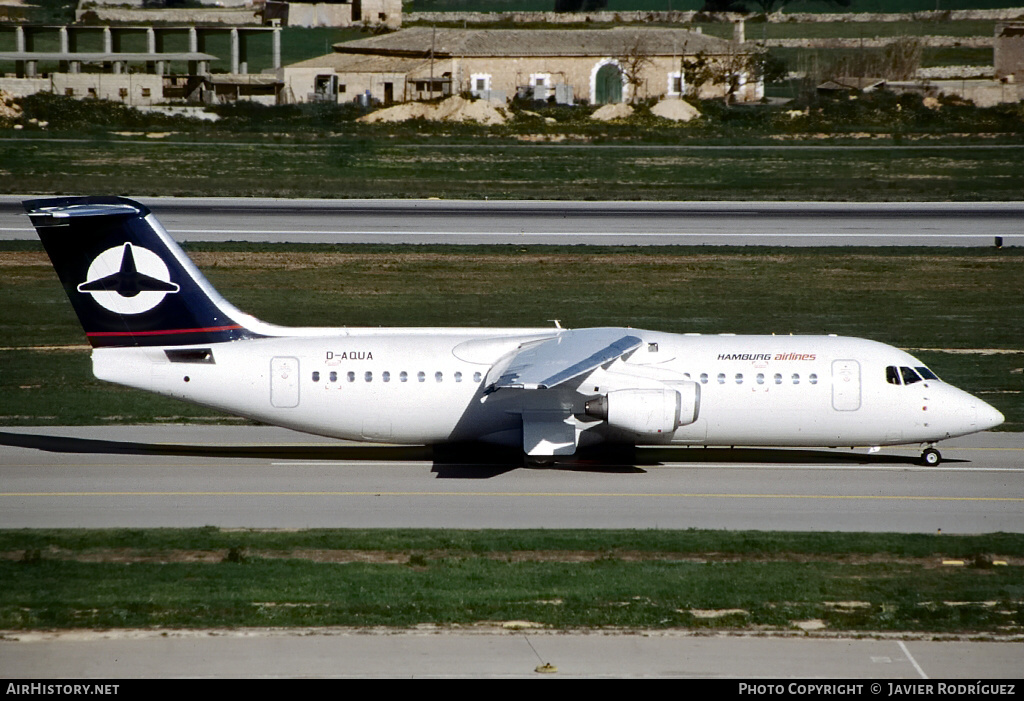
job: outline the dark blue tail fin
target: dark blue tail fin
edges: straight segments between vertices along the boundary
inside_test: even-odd
[[[225,302],[145,206],[128,199],[116,197],[69,197],[24,201],[24,205],[93,347],[209,344],[257,336],[247,326],[256,321]]]

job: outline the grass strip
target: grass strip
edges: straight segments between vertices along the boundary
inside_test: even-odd
[[[7,531],[0,533],[0,573],[6,585],[0,591],[0,627],[11,630],[109,627],[360,626],[471,625],[525,620],[553,628],[583,628],[784,630],[808,625],[832,631],[1019,634],[1024,623],[1023,536],[1008,534],[978,536],[682,531],[529,531],[379,530],[233,531],[207,529]],[[942,566],[950,558],[961,558],[965,566]]]
[[[964,144],[921,149],[886,143],[887,148],[859,149],[838,146],[809,148],[779,144],[770,148],[682,149],[603,148],[598,145],[487,143],[407,144],[351,140],[311,144],[241,143],[233,139],[216,144],[144,140],[87,140],[81,141],[0,139],[0,193],[78,193],[86,182],[92,192],[129,193],[134,195],[401,198],[417,197],[514,199],[659,200],[980,201],[1019,199],[1024,175],[1024,162],[1017,148],[977,148]],[[192,166],[197,148],[203,151],[203,168]]]

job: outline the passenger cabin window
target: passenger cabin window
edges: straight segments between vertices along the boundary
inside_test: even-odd
[[[458,371],[454,373],[454,378],[457,383],[462,381],[462,373]]]
[[[382,372],[382,381],[385,382],[389,382],[390,380],[390,373],[389,371],[386,371]]]
[[[405,371],[401,371],[399,376],[400,382],[404,382],[403,383],[408,381],[408,373]]]
[[[482,374],[479,372],[474,372],[473,379],[474,383],[478,383],[483,380],[482,379]]]
[[[356,376],[355,377],[355,372],[351,371],[350,370],[347,374],[348,383],[349,382],[355,382]]]
[[[725,384],[726,380],[726,375],[723,373],[719,373],[717,377],[717,380],[719,384]]]
[[[758,373],[756,377],[757,384],[764,384],[765,380],[765,377],[763,373]]]
[[[442,382],[443,378],[443,373],[439,371],[435,373],[435,381],[439,383]]]
[[[418,383],[419,382],[425,382],[425,376],[426,378],[425,372],[421,371],[420,370],[417,374]]]
[[[312,374],[312,378],[313,382],[319,382],[320,380],[320,375],[319,371],[314,371]]]
[[[735,376],[735,380],[736,384],[742,384],[743,382],[743,374],[738,372]]]
[[[779,372],[774,375],[774,381],[776,385],[778,385],[782,384],[782,376]]]
[[[338,381],[338,375],[336,371],[331,371],[329,374],[329,381],[333,383]]]
[[[812,385],[816,385],[818,381],[818,378],[816,374],[813,373],[809,375],[809,381]]]
[[[700,376],[700,382],[703,384],[707,384],[709,379],[708,374],[703,372]]]

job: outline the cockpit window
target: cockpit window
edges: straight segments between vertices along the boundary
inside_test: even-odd
[[[920,376],[911,368],[907,367],[901,367],[900,369],[904,384],[907,385],[922,381]]]
[[[896,366],[888,366],[886,369],[886,379],[889,384],[900,385],[901,383],[898,370]]]
[[[940,380],[932,371],[925,367],[921,366],[915,368],[917,372],[923,379],[928,380]]]

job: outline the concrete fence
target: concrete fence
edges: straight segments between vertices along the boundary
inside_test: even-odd
[[[626,23],[649,22],[690,24],[696,22],[735,22],[739,20],[750,20],[760,15],[731,13],[707,13],[691,11],[631,12],[618,12],[603,11],[599,12],[564,13],[544,12],[413,12],[404,15],[405,23],[458,23],[475,24],[501,22],[566,24],[585,23]],[[774,13],[768,16],[769,23],[856,22],[938,21],[986,20],[997,21],[1024,18],[1024,7],[989,10],[929,11],[914,13]]]

